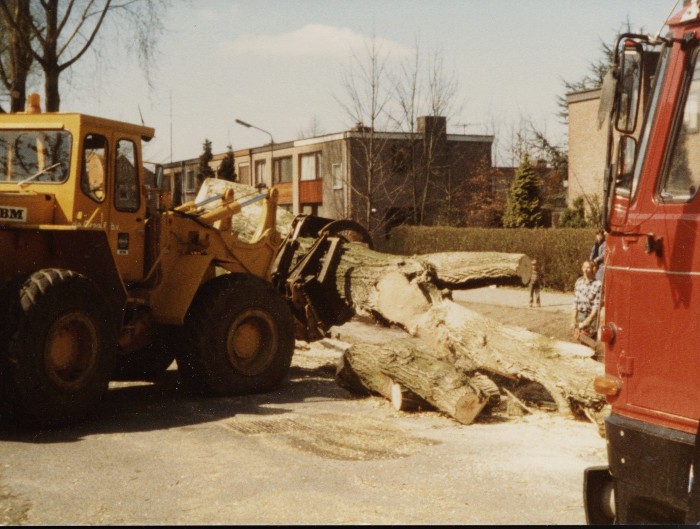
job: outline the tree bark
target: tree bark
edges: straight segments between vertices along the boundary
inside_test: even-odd
[[[458,369],[449,362],[436,359],[431,348],[411,336],[398,336],[389,329],[372,329],[372,336],[368,338],[366,329],[358,329],[352,322],[337,329],[339,339],[350,344],[342,356],[337,369],[337,378],[340,385],[356,393],[362,393],[363,388],[389,399],[396,410],[409,411],[418,408],[436,408],[464,424],[470,424],[486,406],[498,403],[500,399],[496,386],[481,374],[470,375]]]

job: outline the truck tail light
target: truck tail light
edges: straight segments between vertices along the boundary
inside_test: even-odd
[[[608,396],[615,396],[619,394],[622,386],[622,380],[611,375],[596,376],[594,380],[594,388],[597,393]]]

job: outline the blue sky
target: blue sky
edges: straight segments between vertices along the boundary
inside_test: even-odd
[[[566,142],[565,129],[558,120],[557,97],[563,93],[563,80],[576,81],[588,73],[588,64],[600,57],[601,41],[610,42],[625,21],[649,34],[658,32],[675,1],[671,0],[201,0],[191,1],[175,0],[164,16],[165,31],[159,39],[159,54],[151,69],[152,86],[150,90],[133,56],[114,50],[81,60],[62,86],[62,110],[83,112],[126,121],[145,123],[156,128],[156,138],[148,145],[147,156],[154,163],[199,156],[205,138],[212,141],[214,152],[223,152],[229,142],[237,150],[269,142],[267,134],[235,124],[236,117],[268,131],[277,143],[295,139],[315,121],[318,132],[329,133],[345,130],[354,124],[338,102],[348,97],[342,81],[351,69],[353,53],[361,57],[366,39],[375,36],[393,67],[412,56],[417,41],[423,56],[440,54],[446,72],[457,80],[456,112],[449,117],[448,131],[496,135],[498,144],[504,145],[522,120],[531,121],[555,143]]]

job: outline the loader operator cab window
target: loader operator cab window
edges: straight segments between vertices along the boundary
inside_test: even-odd
[[[661,197],[666,201],[688,201],[694,197],[700,186],[700,66],[698,50],[694,55],[694,67],[689,72],[684,85],[684,100],[682,105],[679,109],[675,121],[670,153],[667,159],[664,178],[661,190]]]
[[[129,140],[122,139],[117,142],[115,180],[115,208],[120,211],[134,212],[138,210],[140,198],[135,144]]]
[[[81,173],[81,188],[83,192],[95,201],[100,203],[104,201],[106,184],[106,169],[107,141],[105,137],[95,134],[88,134],[83,141],[82,168]]]
[[[67,179],[70,159],[71,141],[70,133],[63,131],[28,130],[20,132],[16,131],[0,131],[0,182],[28,183],[63,183]]]

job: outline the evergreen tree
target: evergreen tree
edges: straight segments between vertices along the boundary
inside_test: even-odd
[[[205,139],[203,146],[203,151],[199,158],[199,164],[197,174],[197,188],[201,187],[203,181],[207,178],[214,177],[215,175],[209,164],[213,158],[211,141]]]
[[[507,198],[506,209],[503,218],[503,226],[507,228],[516,228],[520,227],[531,228],[541,227],[543,225],[542,202],[540,191],[540,180],[526,153],[517,170]]]
[[[588,226],[585,209],[584,198],[580,196],[573,200],[572,207],[568,207],[562,212],[559,223],[559,226],[563,228],[584,228]]]
[[[235,172],[234,155],[233,150],[230,144],[227,146],[227,150],[226,154],[218,168],[217,173],[217,177],[225,180],[233,182],[237,180],[237,176]]]

